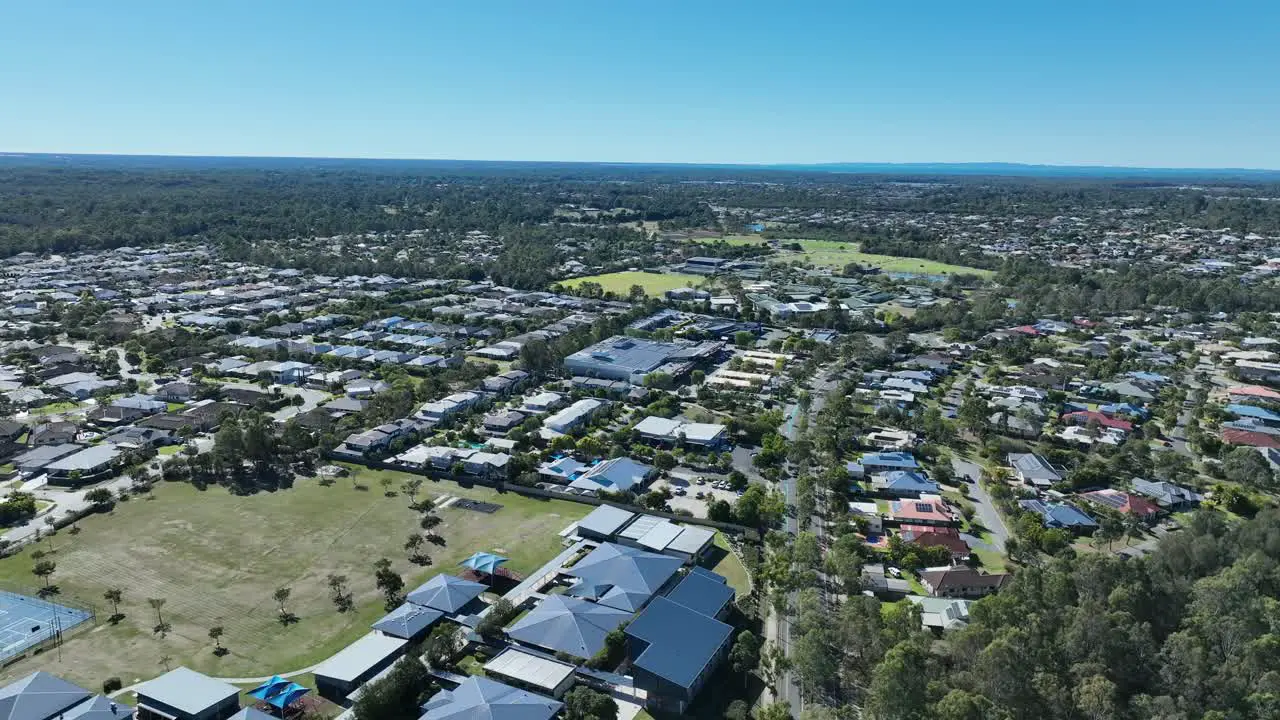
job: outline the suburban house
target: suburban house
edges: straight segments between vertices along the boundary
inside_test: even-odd
[[[980,598],[998,591],[1012,578],[1006,574],[988,574],[966,566],[929,567],[920,573],[920,582],[931,595],[937,597],[962,598]]]
[[[872,477],[871,488],[874,493],[892,497],[907,498],[919,498],[927,494],[935,494],[939,492],[939,488],[936,482],[928,478],[919,471],[900,471],[881,472]]]
[[[1025,510],[1041,516],[1045,527],[1052,529],[1065,529],[1077,534],[1091,534],[1098,526],[1097,522],[1090,516],[1071,504],[1058,502],[1048,502],[1036,499],[1028,499],[1018,501],[1019,506]]]
[[[1007,461],[1016,479],[1025,484],[1038,488],[1047,488],[1054,484],[1062,481],[1063,477],[1062,470],[1048,462],[1045,458],[1035,453],[1012,453],[1007,456]]]
[[[1187,488],[1172,483],[1161,481],[1150,481],[1134,478],[1133,485],[1135,492],[1147,496],[1163,509],[1173,512],[1192,509],[1198,506],[1203,499],[1203,495]]]
[[[1161,510],[1159,505],[1144,497],[1113,489],[1107,488],[1079,494],[1081,498],[1106,508],[1147,521],[1154,520]]]
[[[562,434],[571,432],[586,424],[598,411],[606,406],[606,402],[595,398],[587,398],[580,400],[545,419],[543,425],[545,429]]]

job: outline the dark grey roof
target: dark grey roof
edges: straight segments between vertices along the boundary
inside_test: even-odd
[[[552,650],[565,652],[576,657],[587,659],[592,657],[604,647],[606,635],[631,617],[630,612],[563,595],[551,595],[546,598],[531,611],[507,629],[507,633],[512,638],[525,643]]]
[[[48,720],[90,697],[91,693],[83,688],[44,671],[37,671],[0,689],[0,720]]]
[[[732,627],[713,618],[663,597],[658,597],[626,627],[625,634],[648,644],[633,660],[633,665],[684,688],[691,688],[700,674],[715,658],[732,633]]]
[[[430,579],[406,596],[409,602],[419,606],[431,608],[447,613],[456,613],[485,591],[487,586],[450,575],[440,574]]]
[[[243,708],[228,720],[278,720],[274,716],[256,709],[257,708]]]
[[[670,600],[703,614],[714,617],[733,599],[735,592],[721,577],[709,572],[704,573],[690,572],[666,597]]]
[[[419,720],[551,720],[563,706],[560,702],[481,677],[475,676],[469,678],[453,690],[442,690],[421,707],[424,713]]]

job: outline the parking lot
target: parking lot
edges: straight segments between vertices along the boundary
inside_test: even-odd
[[[693,513],[697,517],[703,518],[707,517],[707,504],[711,498],[717,498],[732,503],[737,499],[738,495],[734,491],[716,489],[712,488],[710,483],[699,485],[692,481],[679,477],[662,478],[654,482],[652,487],[656,490],[667,486],[674,494],[669,503],[673,510],[683,509]],[[703,493],[704,497],[700,499],[695,496],[699,493]],[[677,490],[683,490],[686,494],[682,495],[678,494]]]

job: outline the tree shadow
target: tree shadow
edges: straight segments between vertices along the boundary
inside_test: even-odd
[[[218,657],[222,657],[229,654],[229,649],[223,646],[219,646],[213,650],[213,654]]]
[[[126,617],[124,613],[117,612],[108,617],[107,622],[113,625],[116,625]]]
[[[300,619],[295,613],[285,611],[279,614],[279,621],[283,627],[298,623]]]

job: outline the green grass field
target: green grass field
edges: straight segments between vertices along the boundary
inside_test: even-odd
[[[568,288],[573,288],[585,282],[599,283],[606,292],[612,292],[623,296],[627,295],[633,285],[640,285],[649,296],[659,296],[667,291],[679,288],[699,285],[708,279],[698,275],[675,273],[658,274],[660,273],[625,271],[570,279],[559,283]]]
[[[988,276],[994,273],[987,270],[949,264],[923,259],[862,253],[856,243],[804,239],[789,239],[778,241],[784,245],[798,242],[802,251],[782,250],[770,260],[787,262],[794,261],[811,263],[816,266],[839,268],[854,262],[878,268],[883,272],[897,272],[939,275],[964,273]],[[758,245],[767,242],[758,236],[726,236],[723,241],[733,245]]]
[[[715,565],[709,569],[719,574],[725,578],[730,586],[734,588],[737,598],[741,599],[749,595],[751,587],[750,579],[747,571],[737,556],[730,549],[728,541],[721,532],[717,532],[714,541],[716,546],[726,552]]]
[[[491,515],[453,508],[439,509],[446,546],[425,545],[435,564],[424,568],[407,562],[403,543],[419,524],[404,495],[385,497],[379,482],[383,476],[393,479],[397,488],[410,476],[399,473],[362,471],[358,479],[370,489],[357,491],[349,478],[327,487],[306,479],[291,489],[239,498],[218,487],[201,492],[186,484],[163,484],[148,498],[118,504],[112,514],[85,518],[77,535],[62,531],[54,539],[55,582],[64,596],[98,606],[98,627],[73,633],[62,649],[62,660],[49,651],[4,668],[0,681],[7,682],[41,668],[91,688],[116,675],[127,685],[162,673],[162,659],[219,677],[256,677],[306,668],[325,659],[365,633],[383,611],[383,601],[373,582],[373,561],[389,557],[409,590],[439,572],[456,572],[458,563],[476,550],[494,551],[510,558],[510,569],[528,574],[560,550],[559,530],[588,513],[589,506],[560,501],[543,501],[481,488],[463,489],[453,483],[427,482],[420,497],[456,495],[500,503],[504,508]],[[36,586],[29,549],[0,561],[0,586]],[[326,582],[329,573],[346,574],[357,609],[342,615],[334,609]],[[272,595],[279,586],[292,588],[287,608],[300,619],[295,624],[281,625]],[[101,595],[111,586],[123,589],[122,620],[117,626],[106,622],[112,611]],[[164,598],[163,617],[172,627],[164,637],[152,631],[158,620],[147,598]],[[207,630],[222,625],[227,656],[216,657]]]

